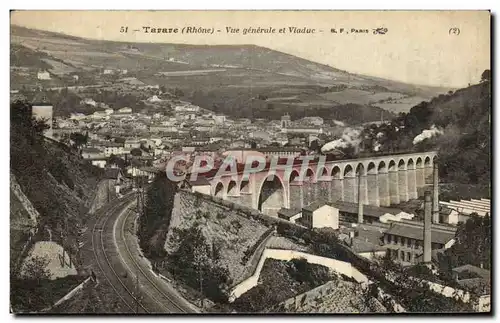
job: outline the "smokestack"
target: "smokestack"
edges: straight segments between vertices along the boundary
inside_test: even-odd
[[[363,223],[363,205],[361,193],[362,192],[361,187],[361,173],[360,171],[358,178],[358,223]]]
[[[431,263],[431,206],[432,202],[431,201],[431,192],[426,191],[424,197],[424,234],[423,257],[423,263]]]
[[[438,170],[438,166],[437,162],[434,162],[433,167],[433,196],[432,211],[432,215],[433,223],[439,223],[439,189],[438,185],[439,179]]]

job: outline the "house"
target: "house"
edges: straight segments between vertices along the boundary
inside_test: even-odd
[[[155,176],[158,171],[159,170],[153,167],[139,167],[131,166],[127,168],[127,174],[128,174],[134,177],[146,177],[149,181],[153,180]]]
[[[163,100],[157,97],[159,96],[156,95],[151,96],[153,97],[148,98],[148,102],[162,102]]]
[[[72,76],[72,77],[74,81],[78,81],[79,80],[79,76],[75,74],[73,75]]]
[[[103,72],[104,75],[110,75],[114,74],[114,71],[111,69],[104,69]]]
[[[149,131],[153,133],[161,133],[172,132],[176,132],[178,131],[177,127],[173,126],[161,125],[152,125],[149,127]]]
[[[108,115],[115,113],[114,112],[114,110],[110,108],[108,108],[103,111]]]
[[[367,259],[380,258],[384,257],[386,254],[386,248],[366,237],[360,236],[359,235],[350,238],[349,245],[351,249],[358,255]]]
[[[190,142],[192,146],[202,146],[206,145],[210,143],[210,138],[208,137],[199,137],[197,138],[192,138]]]
[[[132,113],[132,109],[128,107],[123,107],[125,108],[120,108],[118,111],[118,113],[123,114],[130,114]]]
[[[247,142],[243,140],[236,140],[232,142],[231,142],[229,146],[230,149],[241,148],[249,148],[251,147],[250,143]]]
[[[223,124],[226,120],[226,116],[224,115],[215,115],[213,116],[213,120],[214,120],[216,124]]]
[[[209,139],[211,144],[212,143],[218,142],[224,140],[224,138],[219,136],[213,136]]]
[[[95,158],[91,159],[87,159],[90,160],[92,165],[101,168],[105,168],[106,164],[107,164],[107,160],[104,158]]]
[[[129,149],[140,148],[141,142],[139,140],[135,139],[126,139],[124,143],[124,147],[125,149]]]
[[[49,72],[45,71],[39,71],[37,74],[37,78],[40,80],[50,80],[51,78]]]
[[[175,106],[174,111],[177,112],[199,112],[200,108],[201,107],[189,104],[182,104],[184,105],[179,105]]]
[[[124,176],[122,172],[119,168],[106,168],[103,177],[103,179],[111,181],[111,185],[114,185],[115,189],[115,192],[118,196],[120,193],[120,191],[124,183]]]
[[[289,209],[285,208],[281,208],[278,212],[278,217],[289,221],[292,223],[296,223],[296,221],[302,217],[302,210],[298,208]]]
[[[479,267],[468,264],[462,266],[456,267],[452,269],[453,278],[458,282],[461,280],[475,278],[481,278],[485,280],[490,281],[491,279],[491,273],[489,270]]]
[[[418,263],[419,259],[423,259],[419,257],[423,252],[423,242],[424,238],[423,227],[423,223],[414,221],[403,221],[400,223],[392,223],[389,229],[384,232],[383,240],[384,244],[387,249],[387,253],[398,261],[404,264],[411,264]],[[449,248],[454,242],[455,233],[456,229],[446,228],[441,225],[432,225],[431,232],[431,248],[432,250]]]
[[[121,155],[125,154],[124,148],[124,144],[113,142],[107,142],[103,145],[104,147],[104,155],[108,157],[112,155]]]
[[[104,157],[104,156],[103,152],[99,149],[91,147],[89,148],[83,148],[81,154],[84,159],[99,159]]]
[[[310,204],[302,208],[302,212],[301,223],[310,228],[320,228],[327,227],[337,230],[339,227],[339,213],[337,209],[326,203],[322,201],[318,201]]]
[[[490,199],[484,199],[478,200],[472,199],[470,200],[463,200],[457,201],[451,200],[447,202],[445,201],[439,201],[440,205],[458,212],[458,214],[469,215],[475,213],[481,216],[486,216],[486,214],[491,214],[490,205]],[[456,219],[457,223],[460,219]]]
[[[211,188],[210,183],[206,178],[202,176],[198,176],[195,181],[190,179],[185,181],[187,187],[191,189],[191,192],[198,192],[203,194],[210,195],[211,193],[210,186]]]

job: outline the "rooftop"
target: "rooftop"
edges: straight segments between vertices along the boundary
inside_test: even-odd
[[[423,227],[406,225],[404,224],[399,224],[393,223],[391,228],[390,228],[384,233],[423,241]],[[447,232],[432,228],[431,235],[431,239],[432,243],[436,243],[445,244],[455,237],[455,232]]]
[[[363,204],[363,214],[367,216],[376,217],[378,218],[383,215],[388,213],[395,215],[403,212],[401,209],[384,207],[379,207],[371,205]],[[340,212],[355,214],[359,213],[358,212],[358,204],[350,202],[342,201],[340,200],[329,204],[334,207],[338,208]]]
[[[308,205],[303,207],[303,210],[310,211],[308,212],[313,212],[318,209],[326,205],[332,206],[328,204],[328,202],[320,200],[318,200]]]
[[[355,237],[356,238],[352,238],[352,244],[351,248],[354,252],[358,253],[362,253],[376,251],[382,251],[386,249],[377,243],[375,243],[367,238]]]
[[[459,273],[467,271],[475,273],[479,275],[483,278],[486,279],[490,279],[491,275],[491,273],[489,270],[478,267],[473,265],[468,264],[458,267],[452,269],[453,272]]]
[[[282,215],[284,218],[289,219],[294,216],[301,212],[301,210],[297,208],[289,209],[285,208],[281,208],[278,212],[278,215]]]

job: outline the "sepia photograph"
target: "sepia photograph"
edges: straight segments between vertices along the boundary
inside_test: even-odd
[[[222,10],[101,10],[11,10],[10,15],[10,168],[10,276],[9,305],[11,315],[94,314],[274,315],[278,314],[409,315],[492,314],[492,131],[491,12],[486,10],[440,11]]]

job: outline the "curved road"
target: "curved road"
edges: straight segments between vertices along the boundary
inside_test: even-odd
[[[92,250],[94,254],[94,269],[99,271],[97,275],[97,280],[104,280],[109,283],[118,297],[124,305],[126,312],[139,313],[193,313],[200,312],[197,308],[184,299],[172,286],[152,272],[150,264],[141,254],[136,237],[133,233],[133,221],[136,217],[135,206],[135,196],[132,192],[119,199],[107,204],[96,212],[96,218],[92,228]]]

